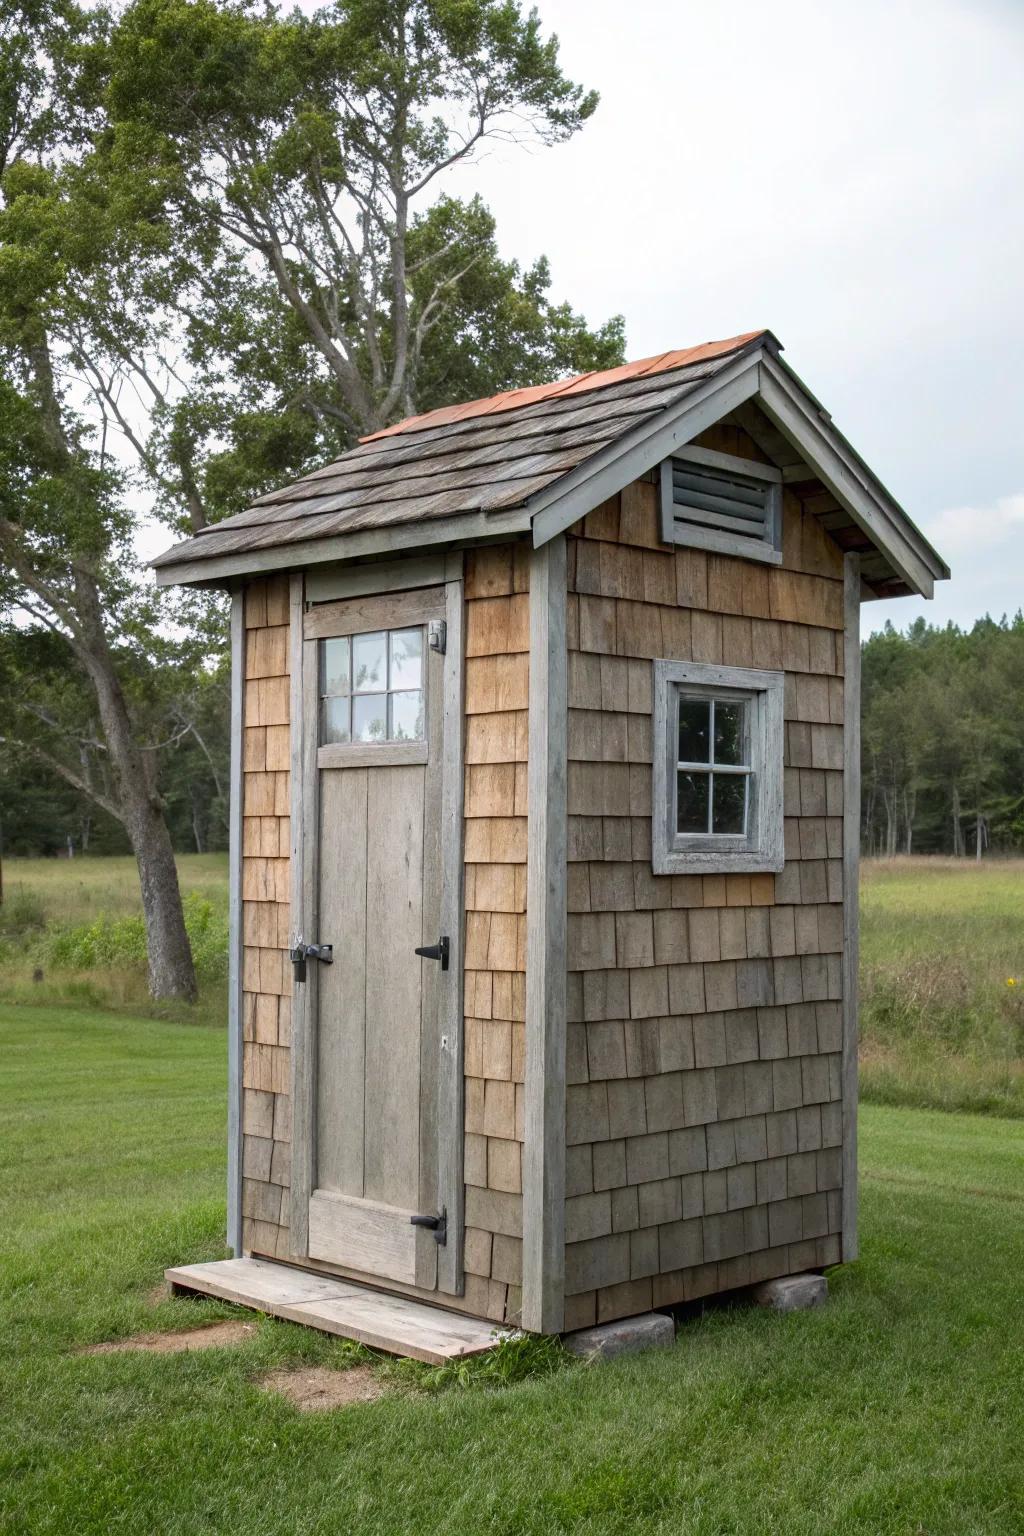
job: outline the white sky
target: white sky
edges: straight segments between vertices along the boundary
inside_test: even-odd
[[[783,341],[787,360],[954,569],[932,603],[908,599],[867,607],[865,629],[918,616],[964,623],[1024,607],[1024,401],[1018,361],[1024,341],[1024,0],[630,0],[538,0],[543,26],[560,35],[562,64],[571,77],[602,92],[598,114],[568,146],[530,152],[499,145],[448,180],[457,196],[479,191],[495,213],[503,253],[527,263],[543,252],[551,259],[554,298],[566,298],[595,323],[620,310],[627,319],[627,356],[634,357],[767,326]]]
[[[503,252],[526,261],[543,252],[552,260],[553,290],[595,321],[624,312],[630,358],[768,325],[783,342],[787,359],[955,571],[931,604],[908,599],[867,607],[864,626],[907,623],[921,611],[935,623],[1024,607],[1024,401],[1018,362],[1024,340],[1024,2],[1018,0],[638,0],[538,0],[543,26],[558,33],[566,72],[602,93],[598,113],[568,146],[528,154],[501,147],[451,180],[452,192],[478,190],[496,213]]]

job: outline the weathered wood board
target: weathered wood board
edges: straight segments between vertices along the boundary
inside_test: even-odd
[[[388,1295],[369,1288],[276,1263],[248,1258],[169,1268],[164,1275],[175,1291],[205,1294],[356,1341],[385,1352],[436,1364],[492,1349],[500,1336],[493,1324],[405,1297]]]

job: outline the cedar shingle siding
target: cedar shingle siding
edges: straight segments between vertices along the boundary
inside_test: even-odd
[[[784,497],[783,566],[772,568],[660,543],[655,485],[641,480],[576,524],[569,542],[569,767],[566,1328],[573,1328],[840,1260],[842,846],[842,557],[793,495]],[[654,876],[651,871],[651,661],[657,657],[786,671],[785,868],[779,875]],[[719,428],[698,440],[706,446],[758,459],[758,448],[735,429]]]

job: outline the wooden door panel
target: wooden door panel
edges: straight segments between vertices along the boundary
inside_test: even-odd
[[[423,810],[425,769],[413,766],[370,769],[367,802],[369,837],[366,885],[366,1021],[363,1197],[417,1210],[420,1197],[419,1162],[421,996],[424,962],[415,955],[415,948],[423,943]]]
[[[434,1247],[431,1235],[411,1225],[409,1217],[414,1213],[376,1202],[355,1199],[318,1189],[311,1198],[309,1213],[310,1256],[331,1259],[342,1253],[347,1267],[410,1284],[424,1283],[418,1276],[417,1249],[427,1240]]]
[[[319,971],[317,1161],[317,1183],[322,1188],[360,1197],[364,1194],[364,1079],[366,1006],[366,888],[368,841],[368,770],[355,768],[321,774],[321,885],[320,930],[324,942],[334,943],[335,962]]]

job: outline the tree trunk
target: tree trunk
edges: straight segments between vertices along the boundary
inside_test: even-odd
[[[95,688],[104,737],[107,746],[121,818],[133,850],[139,872],[146,932],[150,992],[156,999],[179,998],[192,1002],[198,994],[195,973],[183,912],[175,860],[161,802],[155,788],[149,755],[142,752],[134,740],[127,706],[104,630],[98,590],[90,573],[76,571],[76,608],[82,624],[78,652]]]
[[[895,788],[883,788],[883,801],[886,817],[886,828],[885,845],[886,857],[891,858],[895,856],[897,849],[898,818],[896,792]]]
[[[916,813],[916,789],[904,790],[905,851],[908,856],[912,853],[914,822]]]
[[[190,791],[191,810],[191,821],[196,853],[201,855],[206,852],[203,831],[203,824],[202,809],[194,783]]]
[[[960,816],[960,799],[958,786],[954,784],[952,792],[953,844],[953,851],[954,857],[966,856]]]

